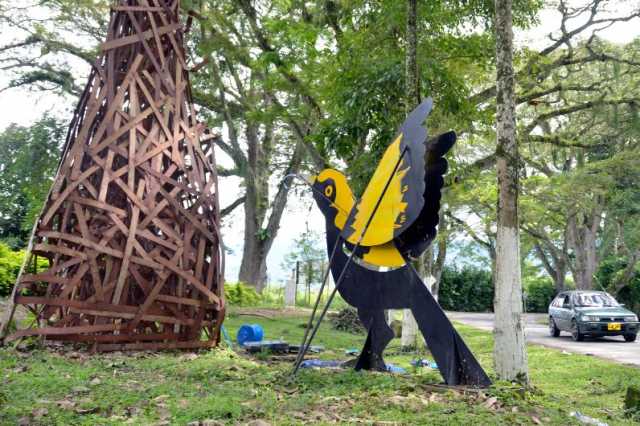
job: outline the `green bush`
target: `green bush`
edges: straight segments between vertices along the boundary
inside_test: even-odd
[[[226,283],[224,288],[225,292],[225,297],[228,304],[235,306],[255,306],[260,303],[261,299],[260,295],[255,290],[255,289],[243,283],[239,282],[240,283]]]
[[[12,251],[5,243],[0,243],[0,297],[7,297],[11,292],[16,279],[21,267],[25,253],[24,251]]]
[[[596,274],[597,281],[600,286],[610,292],[616,298],[618,302],[623,303],[629,309],[640,314],[640,270],[636,266],[636,270],[624,287],[620,288],[616,294],[615,286],[617,281],[624,273],[628,263],[626,257],[609,257],[602,261]]]
[[[471,267],[464,267],[459,270],[455,268],[445,267],[441,280],[439,294],[439,302],[443,309],[448,310],[468,312],[485,312],[492,311],[494,290],[490,272],[482,269]]]
[[[282,307],[284,304],[284,287],[280,287],[266,286],[260,295],[260,302],[261,306],[268,307]]]
[[[548,306],[555,296],[556,292],[552,281],[547,277],[533,277],[525,279],[525,290],[527,295],[526,300],[526,308],[527,312],[544,313],[548,312]]]

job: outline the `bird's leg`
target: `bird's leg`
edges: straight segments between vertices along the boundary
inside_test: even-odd
[[[368,331],[367,339],[356,364],[355,369],[359,370],[363,369],[367,370],[386,371],[386,366],[382,354],[388,344],[394,336],[392,329],[388,326],[383,309],[373,310],[358,309],[358,314],[362,323]]]

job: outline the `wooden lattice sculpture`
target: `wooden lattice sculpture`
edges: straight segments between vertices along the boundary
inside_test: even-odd
[[[207,347],[217,345],[224,313],[222,244],[220,236],[217,180],[212,136],[205,135],[204,127],[196,122],[183,46],[183,32],[179,17],[179,0],[120,0],[112,9],[107,41],[101,47],[102,54],[96,62],[71,124],[57,176],[31,239],[29,261],[25,263],[12,297],[15,304],[26,306],[38,319],[31,327],[17,331],[6,339],[37,335],[50,339],[93,342],[95,351]],[[48,259],[47,270],[34,270],[38,257]]]

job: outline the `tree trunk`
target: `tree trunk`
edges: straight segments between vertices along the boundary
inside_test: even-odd
[[[229,142],[218,139],[218,147],[231,157],[234,163],[234,168],[227,171],[229,175],[236,175],[242,178],[246,193],[222,212],[228,213],[241,204],[244,205],[245,217],[244,224],[243,253],[238,280],[252,286],[259,292],[263,290],[267,277],[267,256],[276,237],[289,192],[289,188],[282,183],[270,204],[269,183],[275,155],[274,142],[274,123],[269,121],[265,124],[255,121],[249,117],[251,110],[242,110],[241,119],[235,119],[226,101],[226,86],[219,68],[213,62],[212,66],[218,87],[223,116],[228,130]],[[233,67],[227,67],[233,77],[232,81],[236,83],[235,92],[241,93],[247,105],[254,105],[261,95],[263,101],[259,106],[267,110],[274,102],[274,96],[267,91],[260,94],[256,93],[255,88],[261,86],[254,81],[261,79],[260,73],[250,73],[247,82],[243,80]],[[299,170],[306,146],[301,136],[293,149],[284,175],[295,173]],[[243,124],[246,141],[246,151],[239,135]],[[298,126],[291,131],[298,137],[303,130]]]
[[[581,229],[579,242],[574,245],[573,249],[575,257],[574,265],[572,272],[577,289],[584,290],[594,290],[594,277],[598,264],[597,255],[596,234],[587,229]]]
[[[596,206],[589,214],[579,213],[570,214],[569,221],[569,242],[575,258],[571,269],[577,289],[582,290],[594,290],[594,275],[598,267],[598,234],[602,217],[600,206]]]
[[[269,127],[265,129],[261,142],[258,133],[258,129],[248,124],[246,133],[248,145],[245,178],[246,192],[244,204],[245,214],[244,245],[243,254],[239,275],[239,280],[253,286],[259,293],[263,290],[267,277],[267,267],[266,262],[268,254],[277,235],[290,188],[282,182],[271,203],[269,203],[269,180],[270,176],[269,159],[272,155],[273,129]],[[293,151],[287,168],[284,172],[284,176],[299,171],[305,149],[302,143],[298,142]]]
[[[401,345],[402,349],[406,351],[415,349],[418,345],[417,336],[418,338],[418,326],[416,321],[410,309],[404,309],[403,312],[402,328],[401,339]]]
[[[439,233],[437,245],[438,249],[436,257],[432,262],[430,274],[433,278],[433,281],[430,289],[433,296],[436,301],[438,300],[440,284],[447,254],[447,230],[448,226],[444,212],[444,208],[442,208],[440,214],[438,230]]]
[[[266,255],[259,240],[245,232],[245,236],[243,254],[238,279],[240,281],[255,288],[256,291],[260,293],[264,288],[267,278]]]
[[[496,282],[494,306],[495,316],[495,329],[494,357],[496,374],[501,379],[528,382],[527,357],[523,324],[523,311],[518,218],[518,151],[516,142],[515,89],[513,58],[512,0],[496,0],[495,5],[497,84],[497,155],[498,195],[496,261]]]
[[[406,109],[407,115],[420,102],[419,85],[419,78],[417,64],[417,0],[407,0],[406,31],[406,69],[405,71]],[[405,349],[416,347],[416,341],[418,328],[417,323],[410,309],[405,309],[403,312],[403,317],[401,341],[401,346]],[[420,263],[424,265],[421,258]]]
[[[259,130],[255,125],[247,124],[246,132],[247,144],[247,156],[245,181],[246,185],[246,193],[244,207],[245,212],[244,247],[238,280],[254,287],[259,293],[263,290],[266,280],[266,258],[269,250],[264,250],[266,240],[272,237],[263,230],[268,204],[268,170],[264,170],[266,158],[270,153],[260,142]],[[264,140],[272,137],[271,132],[266,130]]]

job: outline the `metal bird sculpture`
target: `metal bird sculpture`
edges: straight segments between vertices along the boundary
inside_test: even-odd
[[[446,383],[452,385],[488,386],[491,382],[411,264],[433,241],[437,232],[443,175],[447,172],[447,162],[444,157],[456,141],[455,132],[448,132],[429,140],[424,123],[432,108],[432,101],[429,97],[408,116],[382,158],[360,200],[355,199],[345,176],[336,170],[326,169],[310,180],[315,201],[326,219],[326,242],[330,260],[330,270],[336,284],[335,290],[320,317],[320,322],[337,290],[348,303],[357,308],[359,317],[368,332],[366,342],[357,361],[356,369],[386,370],[382,353],[394,335],[385,318],[384,309],[411,309],[413,314]],[[306,334],[296,365],[296,371],[317,329],[319,321],[308,342]]]

